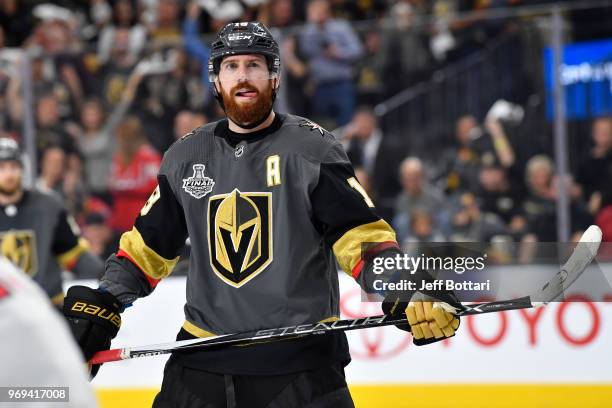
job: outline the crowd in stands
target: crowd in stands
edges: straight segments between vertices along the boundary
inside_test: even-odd
[[[0,0],[0,134],[23,142],[23,124],[26,116],[23,76],[23,55],[29,56],[37,162],[35,187],[58,196],[78,221],[97,254],[105,257],[115,248],[118,235],[132,226],[135,217],[155,186],[162,154],[175,140],[195,128],[224,116],[213,97],[207,71],[210,39],[228,21],[260,20],[271,27],[280,44],[283,68],[280,93],[276,103],[276,110],[306,116],[335,131],[355,166],[360,181],[378,203],[385,218],[392,222],[401,241],[490,240],[503,235],[515,241],[528,240],[552,241],[556,239],[554,204],[558,189],[552,159],[539,155],[522,164],[514,158],[512,142],[505,134],[503,119],[480,120],[468,114],[457,119],[454,145],[440,151],[437,163],[425,162],[393,140],[386,140],[371,106],[431,76],[435,69],[464,57],[506,29],[506,20],[480,21],[477,13],[467,20],[453,21],[456,13],[540,3],[547,1],[501,0],[304,0],[107,0],[73,1]],[[612,225],[612,192],[605,182],[612,155],[612,118],[596,119],[592,130],[593,148],[569,183],[572,202],[573,230],[578,231],[594,219]]]
[[[434,162],[413,156],[400,145],[386,143],[373,111],[363,108],[357,110],[349,124],[336,130],[356,168],[357,178],[374,200],[379,210],[393,225],[400,242],[406,247],[419,242],[488,242],[511,243],[513,255],[518,258],[522,251],[532,250],[536,242],[557,242],[557,200],[560,188],[560,181],[552,158],[544,154],[535,154],[525,162],[515,160],[513,141],[504,129],[512,126],[512,118],[503,114],[496,116],[496,108],[491,110],[481,125],[473,115],[463,115],[456,120],[455,145],[439,151]],[[605,241],[612,239],[612,186],[609,181],[612,177],[612,115],[593,119],[590,137],[583,141],[592,145],[578,161],[577,170],[565,178],[565,188],[570,200],[571,239],[575,241],[590,224],[596,223],[603,229]],[[496,107],[504,106],[508,102],[497,102]]]

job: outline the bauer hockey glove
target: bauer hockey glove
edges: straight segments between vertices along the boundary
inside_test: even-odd
[[[98,351],[106,350],[110,348],[111,341],[116,335],[121,325],[121,317],[122,305],[114,296],[109,293],[83,286],[72,286],[68,290],[64,303],[63,312],[67,319],[74,337],[87,361]],[[101,365],[93,365],[91,369],[91,378],[95,377]]]

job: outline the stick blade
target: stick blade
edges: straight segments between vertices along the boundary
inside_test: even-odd
[[[557,300],[572,283],[577,279],[596,256],[602,239],[602,231],[597,225],[591,225],[583,234],[569,258],[558,273],[542,287],[542,289],[531,297],[533,300],[538,301],[532,303],[547,303]]]

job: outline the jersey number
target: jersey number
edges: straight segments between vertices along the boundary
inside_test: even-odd
[[[374,207],[374,203],[373,202],[368,195],[365,190],[357,180],[355,177],[350,177],[347,181],[350,186],[354,189],[361,195],[368,206],[373,208]]]

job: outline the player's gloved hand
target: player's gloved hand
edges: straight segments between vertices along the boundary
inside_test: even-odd
[[[410,325],[414,344],[419,345],[427,344],[454,336],[459,326],[460,322],[459,317],[455,316],[457,309],[449,304],[445,302],[426,300],[413,300],[419,296],[417,295],[410,301],[405,309],[405,314]]]
[[[122,305],[114,296],[109,293],[83,286],[70,287],[64,300],[63,313],[66,317],[72,332],[87,362],[96,352],[109,349],[112,340],[116,335],[121,325],[121,317]],[[93,365],[91,369],[91,378],[95,377],[101,365]]]
[[[428,344],[448,338],[453,336],[458,328],[460,323],[460,319],[456,314],[464,308],[456,297],[453,292],[441,291],[424,294],[419,292],[413,293],[408,303],[398,298],[393,299],[392,297],[385,299],[382,305],[384,313],[394,316],[405,313],[408,324],[404,325],[396,326],[402,330],[411,331],[413,336],[413,343],[418,346]]]

